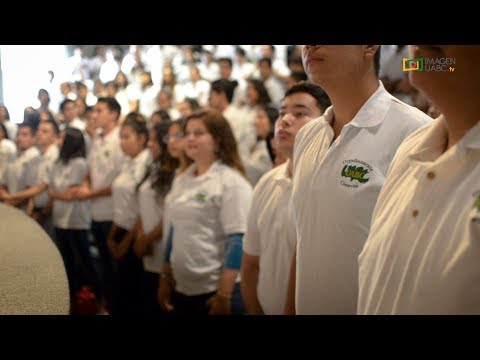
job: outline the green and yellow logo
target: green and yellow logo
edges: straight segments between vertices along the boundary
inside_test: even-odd
[[[200,202],[205,202],[206,200],[207,194],[202,192],[200,192],[195,195],[195,199]]]
[[[480,212],[480,195],[479,193],[475,200],[473,204],[473,208],[476,209],[477,212]]]
[[[405,72],[415,71],[424,72],[454,72],[456,62],[455,58],[412,58],[414,59],[403,58],[402,63],[402,70]]]
[[[369,181],[369,178],[364,177],[369,173],[368,169],[361,166],[349,165],[345,165],[342,170],[341,174],[343,177],[350,178],[350,181],[356,180],[360,182],[361,183],[365,183]]]
[[[413,59],[403,58],[403,62],[402,64],[403,70],[404,72],[409,71],[420,71],[420,72],[424,71],[424,59],[422,58],[415,58]]]

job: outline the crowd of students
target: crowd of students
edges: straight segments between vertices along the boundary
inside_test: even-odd
[[[146,114],[141,100],[127,101],[130,111],[125,113],[116,92],[101,97],[79,117],[77,99],[66,97],[61,103],[61,118],[32,108],[18,128],[8,121],[8,109],[0,105],[0,200],[21,209],[38,221],[56,244],[62,256],[69,281],[71,304],[83,284],[90,284],[97,298],[98,313],[147,315],[184,314],[356,314],[479,313],[476,279],[480,271],[475,255],[480,234],[480,189],[476,180],[479,169],[478,122],[475,88],[479,74],[475,64],[479,46],[410,46],[412,57],[455,58],[459,68],[452,72],[409,72],[417,99],[425,98],[430,106],[414,107],[400,100],[392,90],[392,82],[380,75],[382,51],[380,45],[307,45],[301,48],[302,64],[309,81],[280,82],[281,96],[276,96],[274,85],[268,85],[275,57],[262,57],[258,62],[259,78],[253,75],[255,68],[244,78],[233,80],[226,76],[208,82],[207,101],[200,92],[176,101],[169,86],[154,90],[158,107]],[[154,86],[149,72],[141,70],[142,85]],[[210,61],[232,71],[232,60]],[[92,243],[98,250],[98,260],[90,253]],[[433,120],[426,112],[444,114]],[[192,49],[184,57],[194,63]]]

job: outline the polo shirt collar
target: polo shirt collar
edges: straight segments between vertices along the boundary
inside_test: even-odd
[[[425,134],[425,135],[415,146],[412,150],[409,156],[412,160],[423,161],[433,161],[434,154],[442,152],[445,147],[448,137],[447,127],[444,116],[442,114],[440,117],[432,121],[432,124]],[[475,126],[470,129],[458,143],[456,146],[458,150],[469,149],[480,150],[480,120]]]
[[[379,86],[377,89],[363,105],[355,116],[350,122],[350,124],[356,127],[361,128],[367,128],[376,126],[382,123],[385,118],[388,111],[390,107],[392,101],[392,97],[385,89],[382,82],[379,80]]]
[[[291,181],[291,177],[289,176],[288,169],[289,164],[290,160],[287,160],[284,164],[285,167],[284,167],[283,171],[278,171],[275,175],[273,179],[277,182],[289,182]],[[281,166],[283,165],[278,165]]]

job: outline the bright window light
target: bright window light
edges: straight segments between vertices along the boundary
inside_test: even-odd
[[[48,71],[51,70],[55,73],[56,82],[61,80],[64,76],[64,69],[59,68],[59,64],[65,64],[67,57],[66,47],[63,45],[0,45],[1,53],[1,61],[3,81],[3,92],[4,104],[9,110],[11,121],[15,123],[19,123],[23,121],[23,113],[25,108],[29,106],[36,108],[40,105],[37,99],[38,90],[43,87],[49,91],[49,80]]]

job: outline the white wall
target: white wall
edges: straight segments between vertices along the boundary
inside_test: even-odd
[[[3,84],[3,102],[8,109],[10,114],[11,121],[18,123],[23,121],[23,111],[28,106],[38,107],[39,105],[37,98],[38,90],[43,87],[48,90],[48,70],[53,70],[59,82],[63,76],[63,69],[59,66],[64,64],[67,56],[64,45],[0,45],[0,49]]]

